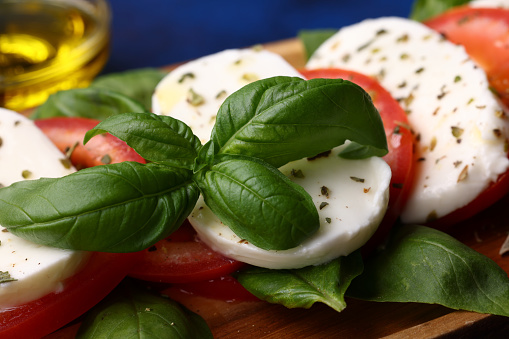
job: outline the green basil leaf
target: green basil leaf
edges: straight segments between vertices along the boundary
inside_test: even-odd
[[[411,14],[410,12],[410,18],[417,21],[424,21],[440,14],[451,8],[462,5],[467,4],[471,0],[418,0],[413,3]]]
[[[64,117],[82,117],[101,120],[113,115],[128,112],[147,112],[143,105],[136,101],[116,92],[93,88],[80,88],[56,92],[51,95],[44,104],[39,107],[31,116],[32,119],[38,119],[63,116]]]
[[[115,252],[131,252],[145,249],[177,229],[190,213],[199,196],[199,190],[191,180],[192,171],[153,164],[141,164],[133,162],[124,162],[116,164],[98,166],[85,169],[61,178],[47,178],[17,182],[10,186],[0,189],[0,224],[16,235],[36,243],[54,247],[92,251]]]
[[[363,267],[361,253],[357,251],[346,257],[341,257],[323,265],[313,266],[292,270],[276,270],[254,267],[243,270],[235,274],[238,281],[249,291],[260,299],[273,303],[281,304],[289,308],[309,308],[316,302],[322,302],[339,312],[347,306],[344,298],[345,292],[353,279],[362,273]]]
[[[407,226],[403,225],[392,235],[386,248],[366,262],[365,272],[353,281],[347,295],[365,300],[395,302],[413,302],[435,304],[440,304],[449,308],[509,316],[509,277],[495,262],[473,250],[452,237],[437,230],[421,226]]]
[[[312,54],[317,50],[319,46],[338,31],[338,29],[314,29],[312,30],[302,30],[298,32],[298,37],[303,44],[306,56],[306,60],[309,60]]]
[[[241,154],[262,159],[278,168],[291,161],[314,156],[343,144],[347,139],[368,148],[364,156],[384,156],[387,152],[387,143],[384,129],[380,115],[374,106],[368,94],[360,87],[350,82],[339,79],[314,79],[307,81],[299,78],[283,77],[274,77],[249,84],[228,97],[220,108],[211,137],[217,153]]]
[[[215,155],[214,148],[214,144],[213,142],[209,140],[200,150],[196,159],[195,158],[195,163],[193,171],[195,173],[204,170],[212,164],[214,163]]]
[[[190,128],[184,123],[178,120],[168,116],[162,116],[150,113],[125,113],[109,117],[100,123],[85,135],[85,144],[93,136],[107,132],[126,142],[130,146],[145,159],[155,162],[163,162],[174,166],[192,169],[195,159],[201,146],[199,138],[195,136]]]
[[[166,76],[168,72],[154,68],[144,68],[102,75],[98,77],[91,83],[90,87],[95,88],[113,91],[124,95],[139,102],[144,106],[146,110],[150,111],[152,104],[152,95],[158,83]]]
[[[240,237],[263,249],[281,250],[295,247],[319,229],[318,213],[310,196],[303,188],[293,182],[276,169],[258,159],[248,159],[240,156],[235,159],[232,155],[232,159],[225,159],[196,174],[195,179],[203,195],[205,202],[222,222],[228,226]]]
[[[151,293],[129,281],[124,281],[109,295],[86,314],[76,336],[77,339],[88,339],[117,338],[121,339],[138,338],[213,338],[212,334],[203,318],[173,300]]]

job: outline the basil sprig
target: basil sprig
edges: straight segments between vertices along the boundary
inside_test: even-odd
[[[55,247],[96,251],[123,252],[143,250],[176,230],[194,207],[200,193],[211,210],[241,238],[263,249],[282,250],[294,247],[319,229],[318,213],[309,195],[279,172],[278,167],[290,161],[316,155],[351,140],[356,147],[348,153],[348,157],[384,156],[388,151],[382,121],[368,94],[355,84],[338,79],[317,79],[306,81],[300,78],[276,77],[255,82],[232,94],[220,108],[210,142],[203,146],[184,122],[148,113],[125,113],[109,117],[87,133],[85,140],[107,131],[123,140],[150,162],[145,164],[127,162],[90,168],[59,178],[19,182],[0,190],[0,223],[16,235],[34,242]]]

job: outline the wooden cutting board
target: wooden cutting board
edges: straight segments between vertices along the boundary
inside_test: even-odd
[[[269,304],[264,302],[227,302],[195,296],[187,296],[178,300],[190,309],[203,317],[210,327],[215,338],[339,338],[422,338],[455,337],[468,338],[491,337],[509,337],[509,318],[462,311],[454,311],[438,305],[433,305],[406,303],[378,303],[347,299],[347,309],[339,313],[322,304],[316,304],[309,309],[288,309],[280,305]],[[472,248],[489,257],[509,273],[509,257],[498,253],[509,233],[509,214],[506,207],[509,203],[509,195],[490,208],[471,219],[455,226],[448,232]],[[304,50],[298,39],[290,39],[264,45],[267,49],[279,54],[298,69],[305,66]],[[76,325],[47,338],[71,338],[77,329]]]

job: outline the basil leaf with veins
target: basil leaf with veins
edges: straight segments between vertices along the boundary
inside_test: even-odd
[[[28,240],[41,244],[56,247],[92,251],[119,252],[131,252],[145,249],[176,230],[190,213],[199,196],[199,190],[192,180],[192,171],[154,164],[141,164],[133,162],[124,162],[116,164],[98,166],[85,169],[61,178],[46,178],[17,182],[8,187],[0,189],[0,207],[2,224],[14,234]]]
[[[223,155],[215,158],[218,162],[209,166],[195,175],[195,179],[203,195],[205,203],[222,222],[232,229],[235,234],[260,248],[270,250],[282,250],[295,247],[319,229],[319,219],[317,210],[309,194],[300,186],[294,183],[277,169],[259,159],[242,156],[227,156]]]
[[[175,301],[150,292],[128,280],[124,280],[119,286],[102,301],[91,309],[85,316],[76,336],[77,339],[126,338],[214,338],[204,319]]]
[[[157,85],[169,72],[154,68],[141,68],[127,71],[105,74],[101,75],[94,79],[90,86],[93,88],[109,90],[122,94],[143,104],[146,110],[150,111],[152,104],[152,96]]]
[[[363,266],[361,252],[357,251],[349,255],[333,260],[329,263],[316,266],[310,266],[299,269],[285,270],[276,270],[254,267],[250,267],[235,273],[236,279],[250,292],[259,298],[272,303],[282,304],[288,308],[309,308],[316,302],[322,302],[339,312],[346,308],[345,292],[353,279],[362,273]]]
[[[194,135],[190,127],[178,120],[171,117],[145,113],[126,113],[110,117],[96,126],[85,135],[84,143],[87,143],[93,136],[107,132],[115,136],[124,141],[145,159],[154,162],[166,163],[171,166],[181,167],[189,169],[193,168],[194,162],[202,145],[198,137]]]
[[[438,304],[451,308],[500,315],[509,316],[509,277],[494,261],[470,248],[452,237],[437,230],[423,226],[401,225],[390,238],[386,247],[371,257],[365,264],[364,273],[353,281],[347,292],[348,296],[371,301],[390,302],[412,302]]]
[[[112,91],[95,88],[79,88],[61,91],[50,95],[46,102],[37,108],[30,117],[32,119],[39,119],[55,117],[81,117],[93,119],[102,120],[114,115],[129,112],[148,112],[148,110],[140,103],[122,94]]]
[[[215,145],[216,152],[221,154],[239,154],[260,158],[273,165],[279,167],[291,161],[314,156],[343,144],[347,140],[363,146],[354,153],[351,149],[346,158],[363,158],[371,156],[383,156],[388,152],[386,137],[380,115],[374,106],[368,94],[358,85],[339,79],[314,79],[306,81],[300,78],[284,77],[274,77],[252,83],[242,88],[228,97],[220,108],[211,137]]]

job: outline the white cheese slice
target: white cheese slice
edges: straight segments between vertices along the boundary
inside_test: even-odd
[[[420,223],[443,216],[471,202],[492,182],[509,167],[506,146],[509,130],[509,122],[497,100],[491,91],[485,74],[469,57],[462,47],[446,41],[441,35],[421,24],[407,19],[390,17],[364,21],[342,29],[329,39],[316,51],[307,64],[308,68],[336,67],[350,69],[376,77],[408,113],[408,118],[420,142],[417,148],[419,159],[416,163],[416,174],[415,183],[402,216],[402,221],[408,223]]]
[[[257,266],[275,269],[290,269],[325,263],[337,257],[347,255],[359,248],[370,238],[377,228],[387,209],[391,171],[388,165],[380,158],[374,157],[361,160],[346,160],[336,156],[344,145],[336,148],[327,156],[312,160],[304,159],[287,164],[280,169],[286,175],[305,189],[311,196],[319,212],[320,224],[319,231],[295,248],[278,251],[261,249],[243,240],[236,235],[216,217],[200,198],[189,219],[201,239],[213,249],[228,257]]]
[[[468,5],[472,7],[485,8],[500,8],[509,9],[509,1],[507,0],[473,0],[468,3]]]
[[[157,114],[171,116],[186,123],[200,139],[204,143],[209,140],[218,110],[225,99],[234,92],[253,81],[276,76],[289,76],[302,77],[296,70],[279,55],[262,49],[231,49],[197,59],[184,64],[171,71],[156,87],[152,100],[152,111]]]
[[[49,293],[59,291],[63,288],[63,281],[77,271],[85,261],[88,256],[86,252],[56,249],[35,244],[15,236],[0,226],[0,271],[16,280],[9,282],[0,282],[0,309],[17,305],[39,298]],[[74,169],[65,161],[65,157],[35,125],[32,121],[17,113],[0,107],[0,165],[0,184],[4,186],[26,179],[35,179],[41,177],[58,177],[72,173]]]

